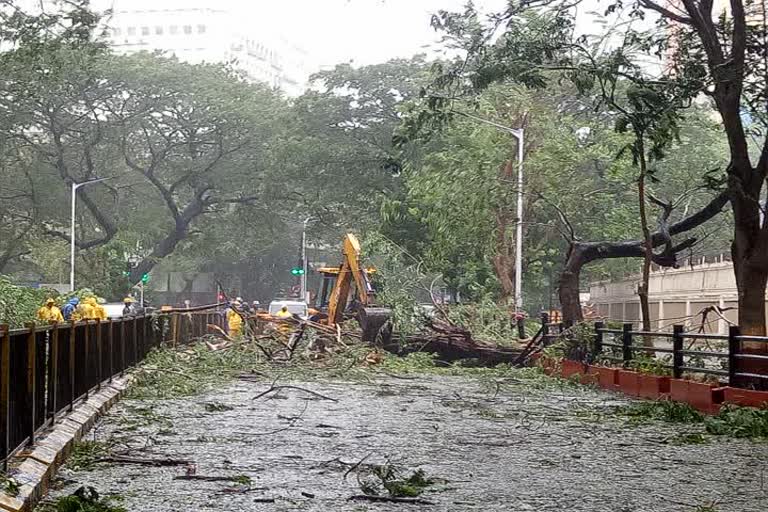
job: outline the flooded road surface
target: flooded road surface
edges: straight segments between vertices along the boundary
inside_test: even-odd
[[[768,511],[768,445],[744,440],[713,438],[710,443],[677,445],[672,441],[692,426],[671,427],[660,423],[633,426],[620,419],[595,415],[600,407],[622,403],[620,397],[580,387],[532,385],[525,380],[506,380],[504,385],[462,377],[427,376],[412,380],[385,377],[377,382],[279,382],[303,387],[338,401],[329,401],[296,389],[285,389],[254,400],[254,396],[270,388],[272,381],[235,383],[228,387],[193,398],[153,402],[125,400],[94,430],[89,439],[112,440],[136,448],[131,455],[144,458],[168,457],[195,460],[197,475],[233,477],[233,483],[178,480],[186,468],[99,464],[91,471],[63,469],[63,485],[52,497],[70,493],[82,485],[91,485],[103,494],[120,495],[127,510],[144,512],[229,511],[387,511],[416,509],[455,511],[719,511]],[[421,496],[434,505],[410,505],[348,501],[349,497],[361,493],[354,470],[345,476],[362,459],[361,467],[389,462],[411,471],[422,468],[427,476],[441,480]]]

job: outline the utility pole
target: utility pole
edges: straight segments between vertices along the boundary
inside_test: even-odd
[[[307,294],[307,278],[308,266],[306,248],[306,231],[308,222],[313,218],[308,216],[303,222],[301,249],[301,254],[302,268],[303,272],[300,279],[301,300],[308,304],[309,302]]]
[[[515,284],[515,306],[517,311],[522,311],[523,305],[522,282],[522,257],[523,235],[523,193],[524,177],[523,173],[524,153],[524,129],[519,129],[511,128],[489,120],[463,112],[455,111],[457,113],[465,117],[496,128],[500,130],[511,134],[518,140],[518,152],[517,156],[518,164],[517,189],[517,214],[516,231]]]
[[[71,191],[71,237],[70,260],[70,291],[75,292],[75,264],[76,242],[76,237],[75,233],[76,229],[76,194],[78,189],[85,186],[110,179],[111,178],[98,178],[79,183],[72,182]]]

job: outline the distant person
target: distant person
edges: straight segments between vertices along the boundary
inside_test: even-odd
[[[254,300],[252,303],[252,310],[255,312],[259,312],[261,308],[260,302],[258,300]]]
[[[136,314],[135,301],[132,297],[128,296],[129,297],[124,298],[123,302],[124,306],[122,313],[123,317],[133,316]]]
[[[48,298],[45,303],[37,312],[37,318],[42,322],[63,322],[64,318],[61,310],[57,307],[54,299]]]
[[[80,302],[78,297],[71,297],[67,302],[62,309],[62,314],[65,321],[75,320],[79,320],[78,307]]]
[[[275,315],[276,318],[286,319],[294,317],[293,316],[293,314],[289,311],[287,306],[282,306],[282,307]]]
[[[242,335],[243,325],[243,319],[240,310],[241,304],[236,300],[231,303],[226,313],[227,324],[230,337],[234,337]]]
[[[81,320],[93,320],[97,318],[97,311],[96,307],[97,305],[95,297],[87,297],[78,305],[78,313]]]
[[[108,315],[106,309],[103,304],[107,301],[101,297],[96,298],[96,303],[94,307],[96,320],[97,319],[102,321],[106,321],[108,319]]]
[[[293,318],[293,314],[289,311],[287,306],[283,306],[274,316],[279,319],[284,320]],[[283,334],[290,334],[293,330],[293,325],[288,322],[279,322],[277,326],[278,331]]]

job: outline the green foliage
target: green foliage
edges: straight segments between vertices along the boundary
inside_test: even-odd
[[[636,353],[635,356],[629,365],[631,369],[640,373],[651,375],[667,376],[671,376],[672,372],[670,368],[666,367],[671,363],[669,357],[666,357],[659,359],[652,357],[644,353]]]
[[[727,404],[721,408],[720,413],[714,417],[709,417],[705,419],[705,424],[707,432],[716,435],[726,435],[730,437],[743,438],[768,438],[768,409],[757,409],[746,407],[739,407]]]
[[[361,490],[365,495],[379,496],[386,495],[392,497],[417,497],[436,482],[434,479],[428,478],[423,470],[416,470],[406,477],[406,471],[387,463],[382,465],[373,465],[365,468],[365,473],[361,476],[362,471],[358,471],[357,478]]]
[[[84,440],[75,444],[71,453],[67,460],[67,466],[74,470],[92,470],[99,459],[108,456],[111,450],[111,446],[105,442]]]
[[[9,476],[4,473],[0,472],[0,491],[8,495],[14,497],[19,495],[20,489],[20,485],[14,478]]]
[[[702,414],[687,404],[669,400],[660,400],[658,401],[643,401],[635,402],[617,409],[617,413],[629,418],[635,422],[658,421],[663,421],[673,423],[701,423],[705,417]]]
[[[717,416],[705,416],[687,404],[666,400],[636,402],[619,408],[615,411],[620,415],[630,418],[633,422],[662,421],[673,423],[703,424],[707,433],[713,435],[740,438],[763,439],[768,438],[768,409],[758,409],[747,407],[740,407],[729,404],[724,405]],[[690,444],[699,444],[707,441],[699,432],[694,432],[672,439],[671,443]]]
[[[58,293],[52,290],[36,289],[14,285],[7,277],[0,276],[0,323],[7,323],[13,328],[23,327],[25,323],[36,321],[36,312],[43,304],[45,300],[50,297],[57,297]]]
[[[222,351],[212,351],[203,343],[192,344],[183,350],[164,348],[153,350],[145,359],[142,369],[137,373],[135,383],[131,388],[129,394],[131,398],[150,399],[161,399],[196,395],[218,384],[226,382],[241,373],[246,372],[258,365],[263,364],[263,353],[252,343],[235,343],[232,348]]]
[[[127,509],[114,503],[120,499],[117,496],[101,497],[97,491],[91,487],[81,487],[71,495],[58,498],[54,505],[45,505],[40,512],[127,512]]]

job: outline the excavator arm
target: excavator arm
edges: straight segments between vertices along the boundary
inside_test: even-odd
[[[391,311],[386,308],[373,307],[375,299],[375,294],[368,275],[368,271],[361,266],[360,259],[361,247],[357,238],[352,234],[347,234],[344,240],[342,249],[343,259],[328,303],[328,325],[335,325],[342,322],[353,281],[355,286],[359,308],[357,312],[358,320],[362,328],[364,341],[372,341],[381,327],[391,315]]]

